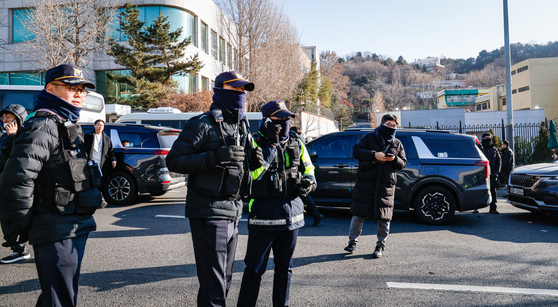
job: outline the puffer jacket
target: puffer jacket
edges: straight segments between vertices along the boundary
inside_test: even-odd
[[[188,180],[188,189],[186,198],[185,217],[190,218],[223,219],[237,220],[241,217],[243,204],[241,200],[228,197],[210,196],[200,191],[201,187],[196,184],[199,176],[219,176],[222,169],[216,168],[213,153],[224,145],[219,136],[218,128],[210,111],[208,111],[189,120],[170,150],[165,162],[170,171],[189,175]],[[239,122],[230,111],[221,109],[223,115],[223,136],[227,146],[235,145],[235,136],[239,135]],[[211,110],[220,109],[217,105],[213,103]]]
[[[62,147],[56,122],[50,117],[44,117],[39,114],[45,112],[37,112],[36,116],[29,119],[20,129],[9,158],[0,177],[0,197],[2,197],[2,223],[3,229],[9,229],[8,233],[4,232],[6,240],[15,234],[27,235],[31,244],[39,244],[53,242],[86,234],[97,229],[92,215],[69,214],[61,215],[56,206],[55,188],[56,182],[65,181],[73,182],[71,176],[68,179],[68,173],[60,172],[60,166],[63,162],[62,155]]]
[[[359,161],[359,167],[357,171],[357,176],[350,210],[353,215],[369,218],[376,220],[391,220],[393,215],[395,188],[397,182],[396,171],[405,168],[407,161],[406,156],[401,142],[395,138],[390,145],[380,136],[377,128],[375,131],[365,134],[353,148],[353,157]],[[374,156],[376,152],[385,152],[388,145],[390,146],[389,151],[395,155],[395,160],[388,162],[383,162],[376,160]]]
[[[16,134],[9,135],[6,133],[1,132],[0,139],[0,174],[2,171],[5,163],[9,155],[15,139]],[[13,104],[0,111],[0,116],[7,112],[9,112],[15,115],[17,124],[18,124],[18,128],[21,128],[27,116],[27,113],[24,107],[18,104]]]

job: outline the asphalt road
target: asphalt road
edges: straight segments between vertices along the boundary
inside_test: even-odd
[[[371,254],[375,245],[375,222],[366,222],[356,254],[349,255],[344,252],[351,215],[345,210],[321,209],[326,218],[319,227],[312,227],[312,217],[306,217],[307,226],[301,229],[294,258],[291,292],[291,306],[558,306],[558,217],[538,216],[513,207],[499,198],[499,215],[489,214],[486,208],[479,213],[457,213],[452,225],[432,226],[419,223],[412,212],[396,211],[383,259],[372,259]],[[127,207],[110,206],[95,213],[99,231],[90,234],[82,267],[79,294],[79,306],[195,306],[198,285],[188,220],[183,218],[185,187],[158,197],[141,197],[141,204]],[[33,306],[39,294],[39,287],[33,258],[23,262],[0,266],[0,306]],[[248,231],[244,219],[239,226],[240,233],[234,270],[233,282],[227,302],[229,306],[235,306],[242,276]],[[273,263],[271,258],[267,270],[263,277],[258,306],[271,306]],[[2,248],[0,257],[10,254],[10,249]]]

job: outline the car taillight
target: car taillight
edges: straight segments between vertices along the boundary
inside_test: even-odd
[[[481,144],[477,137],[475,136],[474,135],[477,146],[478,145],[480,145]]]
[[[485,172],[485,178],[486,180],[489,176],[489,161],[485,161],[481,160],[482,161],[478,161],[473,165],[478,166],[484,166]]]
[[[153,155],[168,155],[169,151],[163,150],[158,150],[154,152]]]
[[[163,181],[162,184],[167,184],[171,183],[171,181]]]

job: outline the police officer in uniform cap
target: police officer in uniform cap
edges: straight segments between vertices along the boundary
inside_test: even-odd
[[[261,277],[265,272],[271,249],[273,251],[275,268],[274,272],[273,297],[273,306],[289,306],[289,289],[292,272],[291,263],[297,239],[298,229],[304,226],[303,203],[299,195],[306,196],[316,188],[316,181],[314,175],[314,169],[305,146],[297,136],[289,137],[290,118],[295,116],[285,106],[284,102],[275,100],[267,103],[261,107],[264,122],[255,136],[257,148],[263,148],[264,165],[252,172],[253,185],[249,209],[248,227],[249,231],[248,244],[245,259],[246,267],[244,273],[238,302],[238,306],[255,306],[260,288]]]
[[[259,168],[264,163],[261,149],[254,147],[247,120],[242,111],[246,100],[246,91],[254,90],[254,84],[242,78],[238,73],[233,71],[221,73],[216,79],[212,104],[209,111],[190,119],[173,145],[166,159],[168,170],[189,175],[185,216],[189,218],[198,278],[200,284],[197,299],[198,306],[225,306],[227,294],[231,284],[238,234],[238,221],[242,213],[243,203],[241,198],[249,196],[251,183],[250,170]]]
[[[61,65],[48,70],[45,76],[46,86],[38,95],[34,105],[34,111],[20,129],[7,162],[0,178],[0,197],[2,197],[2,225],[5,241],[4,246],[11,246],[29,241],[33,248],[41,292],[36,306],[73,306],[77,305],[78,281],[87,238],[90,232],[96,230],[96,225],[92,215],[102,204],[99,167],[88,159],[83,141],[83,133],[77,124],[86,94],[85,87],[96,88],[92,83],[84,79],[82,69],[73,65]]]

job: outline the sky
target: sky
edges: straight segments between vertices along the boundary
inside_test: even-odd
[[[301,37],[301,44],[307,46],[316,46],[319,52],[330,50],[335,51],[340,57],[359,51],[366,51],[391,57],[395,60],[401,55],[409,62],[431,56],[454,58],[463,58],[476,57],[481,50],[491,51],[504,46],[503,0],[327,0],[275,0],[297,28]],[[545,44],[550,41],[558,41],[558,0],[508,0],[510,43]]]

